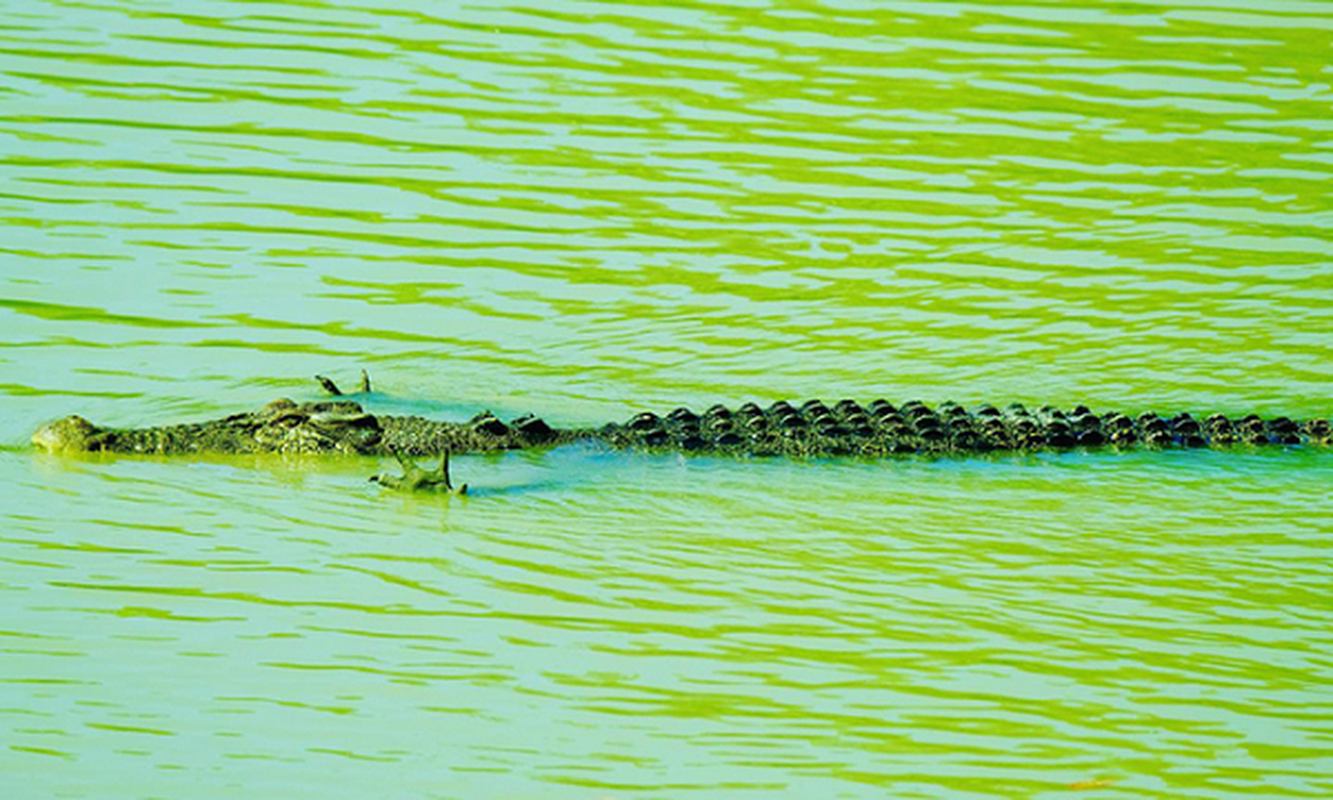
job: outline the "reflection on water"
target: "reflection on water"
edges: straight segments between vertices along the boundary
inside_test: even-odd
[[[641,797],[1039,797],[1094,788],[1109,798],[1333,795],[1328,741],[1330,458],[1313,451],[1098,453],[971,459],[795,462],[634,456],[583,449],[458,459],[476,494],[464,500],[383,495],[367,480],[373,460],[50,458],[22,447],[37,424],[73,412],[113,426],[196,419],[314,393],[313,372],[377,377],[376,410],[459,418],[485,408],[589,425],[648,408],[810,396],[1040,403],[1145,409],[1329,415],[1333,330],[1327,3],[795,3],[632,5],[565,1],[544,4],[393,8],[325,2],[25,3],[0,9],[0,443],[0,588],[9,609],[0,637],[0,793],[12,797],[345,795]]]

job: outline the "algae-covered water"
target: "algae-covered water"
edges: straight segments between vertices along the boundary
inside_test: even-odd
[[[464,501],[382,494],[365,476],[391,465],[368,460],[75,458],[35,454],[26,441],[38,424],[72,412],[112,426],[195,420],[316,394],[315,371],[352,383],[363,366],[378,383],[371,410],[464,418],[483,409],[587,425],[682,404],[852,397],[1310,416],[1333,413],[1333,2],[1211,0],[993,3],[746,0],[649,4],[519,0],[515,3],[12,1],[0,6],[0,750],[0,797],[881,798],[1313,798],[1333,796],[1333,453],[1304,449],[1102,452],[940,459],[785,461],[614,454],[587,447],[455,459],[475,493]]]

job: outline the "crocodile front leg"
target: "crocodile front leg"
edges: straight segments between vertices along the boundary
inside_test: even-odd
[[[382,473],[371,477],[368,481],[377,483],[387,488],[398,491],[419,491],[443,493],[457,496],[466,495],[468,486],[464,484],[454,488],[449,472],[449,460],[450,454],[448,450],[443,451],[440,467],[434,470],[424,470],[395,448],[394,454],[404,470],[404,475],[398,476]]]

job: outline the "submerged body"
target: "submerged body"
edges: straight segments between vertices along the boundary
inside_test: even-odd
[[[168,455],[208,453],[263,453],[419,456],[553,447],[580,440],[593,440],[614,448],[755,456],[881,456],[912,453],[972,453],[1061,449],[1104,446],[1216,447],[1240,444],[1328,445],[1333,439],[1328,420],[1263,419],[1253,414],[1235,421],[1216,414],[1201,420],[1187,413],[1166,418],[1155,414],[1096,414],[1082,405],[1067,412],[1047,406],[1032,412],[1015,403],[1001,410],[987,404],[971,411],[947,402],[933,409],[916,400],[897,407],[881,399],[864,406],[847,399],[830,407],[815,399],[796,407],[782,400],[763,409],[752,402],[732,409],[717,404],[700,414],[681,407],[663,416],[647,413],[598,428],[553,428],[534,416],[519,417],[507,423],[486,412],[460,424],[415,416],[373,415],[349,399],[298,404],[284,398],[255,411],[200,423],[133,429],[106,429],[74,415],[42,427],[32,436],[33,443],[49,451],[111,452]]]

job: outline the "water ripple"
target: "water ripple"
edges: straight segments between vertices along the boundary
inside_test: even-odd
[[[338,3],[207,0],[185,6],[61,0],[0,11],[0,396],[0,443],[20,445],[39,423],[70,412],[124,426],[213,416],[313,391],[312,372],[376,374],[375,409],[462,417],[482,408],[592,425],[640,409],[821,395],[1328,415],[1333,320],[1327,2],[1052,3],[882,2],[484,5],[435,10]],[[383,497],[364,481],[373,463],[259,459],[60,459],[0,448],[5,670],[0,781],[7,795],[148,795],[359,794],[601,796],[1038,797],[1087,789],[1134,798],[1330,795],[1328,549],[1333,464],[1314,452],[1149,453],[821,463],[617,456],[581,449],[458,460],[478,491],[469,501]]]

